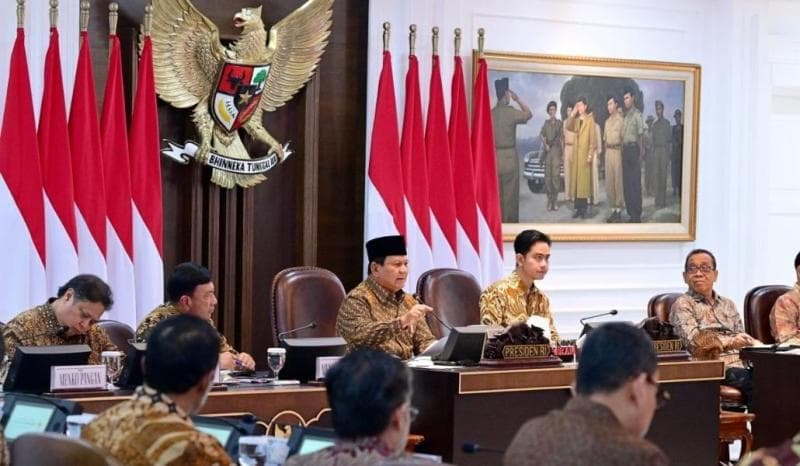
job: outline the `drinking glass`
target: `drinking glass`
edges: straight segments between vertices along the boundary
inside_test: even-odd
[[[285,348],[274,347],[268,348],[267,355],[267,359],[268,365],[273,372],[276,380],[279,378],[279,372],[283,367],[285,363],[286,359],[286,352]]]
[[[263,466],[267,463],[268,436],[243,436],[239,438],[239,466]]]
[[[102,363],[105,365],[107,378],[110,385],[115,386],[122,372],[122,352],[118,351],[103,351],[101,354]]]

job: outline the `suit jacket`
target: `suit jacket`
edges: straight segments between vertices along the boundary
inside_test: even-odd
[[[546,415],[529,420],[518,431],[507,450],[504,459],[504,466],[584,466],[590,464],[594,466],[643,465],[652,466],[660,466],[669,464],[667,457],[657,446],[624,430],[612,411],[605,406],[594,402],[585,397],[578,396],[570,400],[562,410],[554,410]]]

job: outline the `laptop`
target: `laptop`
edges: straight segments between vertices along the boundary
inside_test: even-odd
[[[303,455],[316,452],[335,444],[336,438],[335,432],[331,429],[316,427],[305,427],[298,425],[292,427],[291,435],[288,444],[289,450],[287,458],[296,455]]]

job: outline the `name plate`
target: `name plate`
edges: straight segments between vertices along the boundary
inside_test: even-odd
[[[106,379],[106,369],[105,365],[80,365],[76,366],[51,366],[50,391],[77,390],[104,390],[107,388]]]
[[[546,344],[538,344],[536,345],[507,345],[503,347],[502,353],[503,359],[526,359],[540,357],[548,357],[551,353],[551,347]]]
[[[682,351],[685,349],[681,340],[679,339],[672,339],[668,340],[653,340],[653,346],[657,354],[658,353],[665,353]]]
[[[324,379],[327,371],[335,364],[341,359],[341,356],[322,356],[316,358],[316,366],[315,377],[317,380]]]

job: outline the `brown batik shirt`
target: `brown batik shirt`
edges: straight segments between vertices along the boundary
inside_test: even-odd
[[[137,328],[136,333],[136,341],[145,342],[153,328],[162,321],[170,317],[176,316],[181,314],[174,304],[167,302],[151,311],[142,321]],[[233,354],[238,354],[238,351],[233,348],[227,341],[223,334],[219,334],[220,340],[220,346],[219,353],[229,352]],[[216,328],[212,318],[207,321],[212,327]]]
[[[426,319],[420,319],[412,330],[403,328],[399,318],[418,303],[414,297],[401,290],[393,293],[381,286],[370,276],[347,295],[339,309],[336,326],[337,333],[346,340],[348,352],[360,347],[379,349],[407,360],[423,351],[436,340],[427,324]]]
[[[91,351],[88,361],[89,364],[102,364],[101,352],[106,351],[113,351],[117,349],[103,329],[95,324],[91,325],[89,330],[86,334],[69,336],[64,335],[63,326],[58,321],[51,304],[56,298],[51,298],[47,303],[22,312],[10,320],[3,329],[4,344],[7,358],[2,373],[6,374],[18,346],[47,346],[85,344],[89,346]]]
[[[551,337],[551,342],[557,342],[559,338],[552,316],[548,297],[532,284],[530,288],[525,286],[517,271],[513,271],[509,276],[498,281],[489,286],[480,296],[480,307],[481,323],[485,325],[496,325],[506,327],[519,322],[524,322],[533,315],[537,315],[546,318],[549,322]]]
[[[796,283],[793,288],[779,297],[773,306],[770,315],[770,326],[772,335],[777,342],[800,345],[800,283]]]
[[[81,437],[106,451],[123,465],[130,466],[235,466],[220,443],[213,437],[195,429],[192,422],[185,412],[166,395],[146,386],[139,386],[131,398],[108,409],[99,415],[82,430]]]

